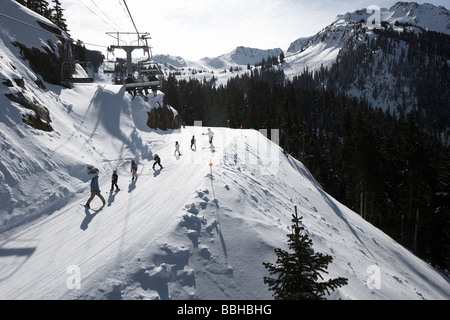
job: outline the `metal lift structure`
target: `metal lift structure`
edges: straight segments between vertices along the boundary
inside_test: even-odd
[[[94,80],[94,69],[90,62],[80,61],[66,61],[62,63],[61,72],[61,84],[69,88],[73,83],[92,83]]]
[[[120,74],[116,73],[116,83],[122,83],[128,92],[135,96],[138,92],[147,94],[150,89],[155,97],[159,88],[162,89],[162,87],[164,76],[158,64],[153,59],[151,49],[148,43],[150,37],[148,33],[141,34],[136,32],[107,32],[108,35],[112,37],[117,41],[117,45],[112,45],[108,48],[108,52],[114,52],[115,49],[120,49],[126,51],[126,56],[125,65],[121,67],[126,70],[126,78],[123,74],[123,70]],[[121,36],[125,35],[129,36],[133,35],[137,36],[137,45],[121,45]],[[137,62],[133,62],[132,55],[133,51],[137,50],[142,49],[146,57]],[[116,70],[121,68],[116,66]],[[120,80],[117,80],[118,76]]]

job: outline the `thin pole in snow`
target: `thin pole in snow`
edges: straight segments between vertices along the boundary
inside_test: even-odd
[[[212,170],[213,164],[211,160],[210,160],[209,164],[210,168],[211,180],[213,178],[212,174]]]

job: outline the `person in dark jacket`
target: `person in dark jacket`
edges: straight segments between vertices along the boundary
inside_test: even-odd
[[[120,187],[119,189],[117,182],[118,182],[118,177],[117,172],[118,171],[114,170],[112,175],[112,179],[111,190],[110,189],[111,193],[114,189],[115,186],[116,190],[116,191],[120,191]]]
[[[137,164],[133,159],[131,163],[132,180],[137,180],[137,172],[138,168]]]
[[[161,170],[162,168],[163,170],[163,166],[161,164],[161,160],[159,156],[157,155],[159,154],[155,154],[154,157],[154,161],[155,161],[153,165],[153,169],[155,169],[156,164],[158,164]]]
[[[191,148],[192,150],[196,150],[196,141],[195,136],[192,136],[191,143]]]
[[[98,182],[98,176],[97,174],[92,178],[91,183],[91,195],[86,204],[85,207],[90,208],[90,204],[94,197],[97,196],[102,200],[104,206],[106,203],[106,202],[102,195],[101,195]]]

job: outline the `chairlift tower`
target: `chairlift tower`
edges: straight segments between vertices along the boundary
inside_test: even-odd
[[[132,51],[139,49],[143,49],[148,54],[148,58],[151,59],[150,48],[146,40],[150,38],[148,33],[141,34],[134,32],[108,32],[106,33],[117,40],[117,45],[112,45],[108,48],[111,50],[117,49],[121,49],[125,51],[127,56],[126,60],[127,74],[132,74],[133,70],[132,69]],[[137,39],[138,45],[120,45],[120,35],[137,35]],[[145,40],[145,44],[139,46],[140,42],[144,42]]]

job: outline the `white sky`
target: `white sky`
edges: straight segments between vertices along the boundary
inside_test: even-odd
[[[182,57],[188,60],[198,60],[205,57],[215,57],[231,51],[238,46],[243,46],[264,49],[280,48],[286,50],[292,42],[301,37],[312,36],[326,26],[332,23],[338,14],[366,8],[372,5],[389,8],[397,2],[396,0],[389,1],[383,0],[341,0],[337,1],[323,0],[202,0],[125,0],[139,32],[148,32],[152,38],[150,42],[153,54],[168,54]],[[106,52],[106,47],[117,43],[105,32],[134,32],[135,29],[129,18],[123,0],[61,0],[70,33],[73,38],[83,40],[88,48]],[[449,0],[430,0],[426,2],[449,7]],[[121,56],[120,50],[116,50],[116,56]],[[88,44],[94,44],[104,47],[97,47]]]

